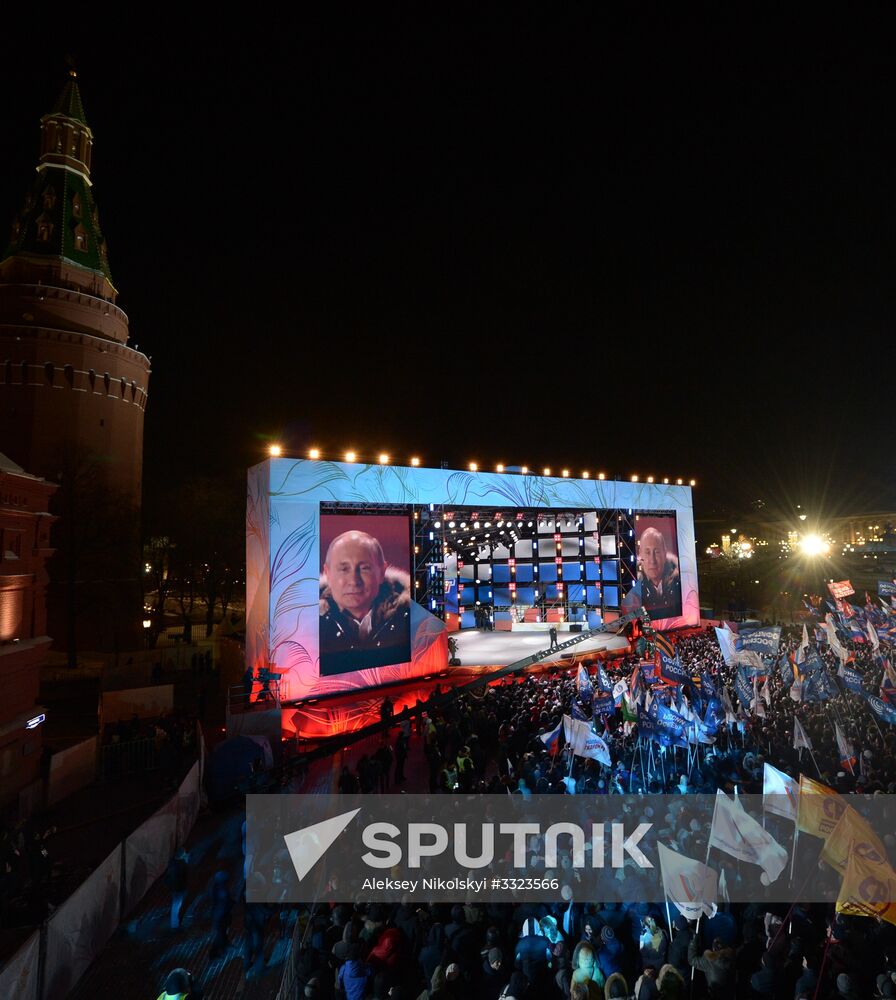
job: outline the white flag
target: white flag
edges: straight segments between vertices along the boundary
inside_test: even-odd
[[[594,759],[608,766],[612,766],[609,748],[605,741],[593,731],[588,723],[582,720],[575,720],[568,716],[564,716],[564,724],[568,740],[575,755]]]
[[[807,748],[811,753],[813,748],[811,741],[807,735],[799,719],[794,716],[794,730],[793,749]]]
[[[754,676],[753,683],[753,697],[751,701],[750,708],[759,718],[765,718],[766,716],[765,708],[761,699],[758,684],[758,678]]]
[[[797,664],[804,662],[806,653],[809,647],[809,640],[806,623],[803,626],[802,637],[799,646],[798,645],[796,660]]]
[[[719,895],[724,902],[730,903],[730,897],[727,885],[727,880],[724,867],[720,866],[721,870],[719,876],[718,885]]]
[[[763,807],[768,812],[796,822],[799,791],[798,781],[769,764],[765,762],[763,781]]]
[[[759,866],[764,870],[760,879],[765,885],[775,881],[787,865],[788,853],[755,819],[746,812],[738,799],[731,800],[720,789],[717,793],[709,844],[739,859]]]
[[[727,666],[733,666],[733,655],[735,651],[735,646],[737,638],[729,629],[715,628],[717,639],[722,657]]]
[[[798,679],[795,679],[793,684],[790,689],[789,693],[792,700],[799,703],[802,699],[802,681]]]
[[[826,632],[831,650],[837,655],[840,660],[845,662],[849,656],[848,652],[841,643],[837,635],[832,615],[829,613],[825,619],[824,628]]]
[[[872,646],[874,650],[878,650],[880,645],[879,638],[875,628],[869,619],[867,622],[867,633]]]
[[[702,915],[711,918],[717,913],[718,881],[718,872],[702,863],[678,854],[659,842],[658,847],[660,865],[665,895],[679,910],[687,920],[696,920]]]
[[[766,677],[761,690],[760,693],[761,698],[770,706],[770,691],[769,687],[768,676]]]
[[[617,706],[621,703],[621,699],[628,691],[628,682],[623,679],[616,683],[612,692],[614,700]]]
[[[841,729],[839,723],[835,722],[835,734],[841,761],[848,763],[855,755],[854,750]]]

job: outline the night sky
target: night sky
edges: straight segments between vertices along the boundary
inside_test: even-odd
[[[1,45],[6,85],[0,141],[0,206],[9,220],[22,202],[37,155],[39,120],[64,84],[68,52],[76,56],[83,101],[95,138],[93,179],[120,303],[130,315],[132,339],[154,362],[146,424],[146,486],[188,474],[229,475],[262,458],[266,443],[422,457],[425,464],[506,463],[698,478],[697,517],[759,499],[836,510],[893,506],[892,440],[894,273],[894,82],[890,23],[850,20],[664,18],[647,11],[624,24],[593,20],[585,7],[439,9],[446,19],[379,5],[363,14],[344,6],[286,24],[273,18],[257,28],[243,22],[130,26],[114,38],[102,25],[71,40],[49,28],[26,43],[12,30]]]

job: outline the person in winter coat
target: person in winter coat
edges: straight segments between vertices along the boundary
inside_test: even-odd
[[[661,969],[665,965],[668,951],[668,938],[665,931],[659,927],[654,917],[648,915],[643,922],[643,929],[639,939],[641,960],[644,966],[653,965]]]
[[[573,984],[583,984],[587,986],[589,1000],[603,1000],[603,987],[605,980],[600,967],[597,962],[594,946],[582,940],[575,948],[572,959],[573,970],[571,980]]]
[[[696,936],[690,940],[688,951],[688,963],[706,976],[709,1000],[721,1000],[728,997],[735,984],[735,954],[732,948],[725,948],[720,938],[714,939],[711,947],[700,956]]]
[[[475,992],[476,1000],[497,1000],[506,984],[507,978],[503,969],[503,953],[498,947],[492,947],[488,952],[481,964],[478,981]]]
[[[613,975],[622,971],[623,955],[623,947],[620,941],[616,936],[612,927],[606,925],[601,929],[598,943],[597,960],[604,977],[608,979]]]
[[[500,995],[500,1000],[525,1000],[529,994],[529,982],[527,978],[520,970],[513,972],[507,986],[504,989]]]
[[[619,972],[615,972],[608,977],[604,987],[604,994],[605,1000],[629,1000],[630,996],[627,983],[623,975]]]
[[[387,973],[393,980],[401,965],[404,951],[404,939],[401,931],[393,926],[383,931],[376,943],[367,956],[367,961],[376,973]]]
[[[441,965],[447,944],[443,923],[436,922],[429,929],[427,944],[422,948],[418,959],[426,980],[432,984],[432,979],[437,967]]]
[[[689,976],[688,959],[688,951],[694,933],[684,915],[678,914],[674,921],[674,930],[668,949],[668,962],[676,967],[684,979]]]
[[[215,958],[227,951],[228,943],[227,932],[231,922],[234,903],[229,890],[229,878],[226,871],[218,871],[214,877],[211,890],[212,924],[214,939],[210,951],[210,957]]]
[[[364,1000],[373,973],[371,967],[360,959],[361,952],[359,944],[353,944],[349,950],[349,957],[340,967],[337,974],[337,985],[342,991],[347,1000]]]
[[[684,1000],[686,994],[685,981],[676,968],[670,964],[666,964],[661,969],[657,980],[659,1000]]]
[[[643,973],[636,982],[634,993],[634,1000],[657,1000],[658,996],[657,977],[657,971],[656,966],[646,966]]]

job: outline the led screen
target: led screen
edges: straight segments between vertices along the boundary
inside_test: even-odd
[[[638,582],[641,601],[652,619],[667,619],[682,615],[681,583],[675,514],[662,515],[637,515],[635,521],[635,534],[638,552]]]
[[[410,621],[412,590],[409,568],[410,526],[408,516],[322,515],[320,519],[321,559],[319,626],[320,674],[326,676],[408,662],[411,658],[411,636]]]

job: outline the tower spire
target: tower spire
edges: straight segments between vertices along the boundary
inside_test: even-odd
[[[105,241],[101,231],[92,189],[91,170],[93,134],[87,123],[75,69],[70,60],[68,77],[51,111],[41,118],[41,140],[36,179],[12,228],[11,238],[0,264],[12,258],[26,258],[36,262],[62,262],[69,271],[79,272],[82,277],[70,274],[68,279],[114,300],[116,294],[109,269]]]

